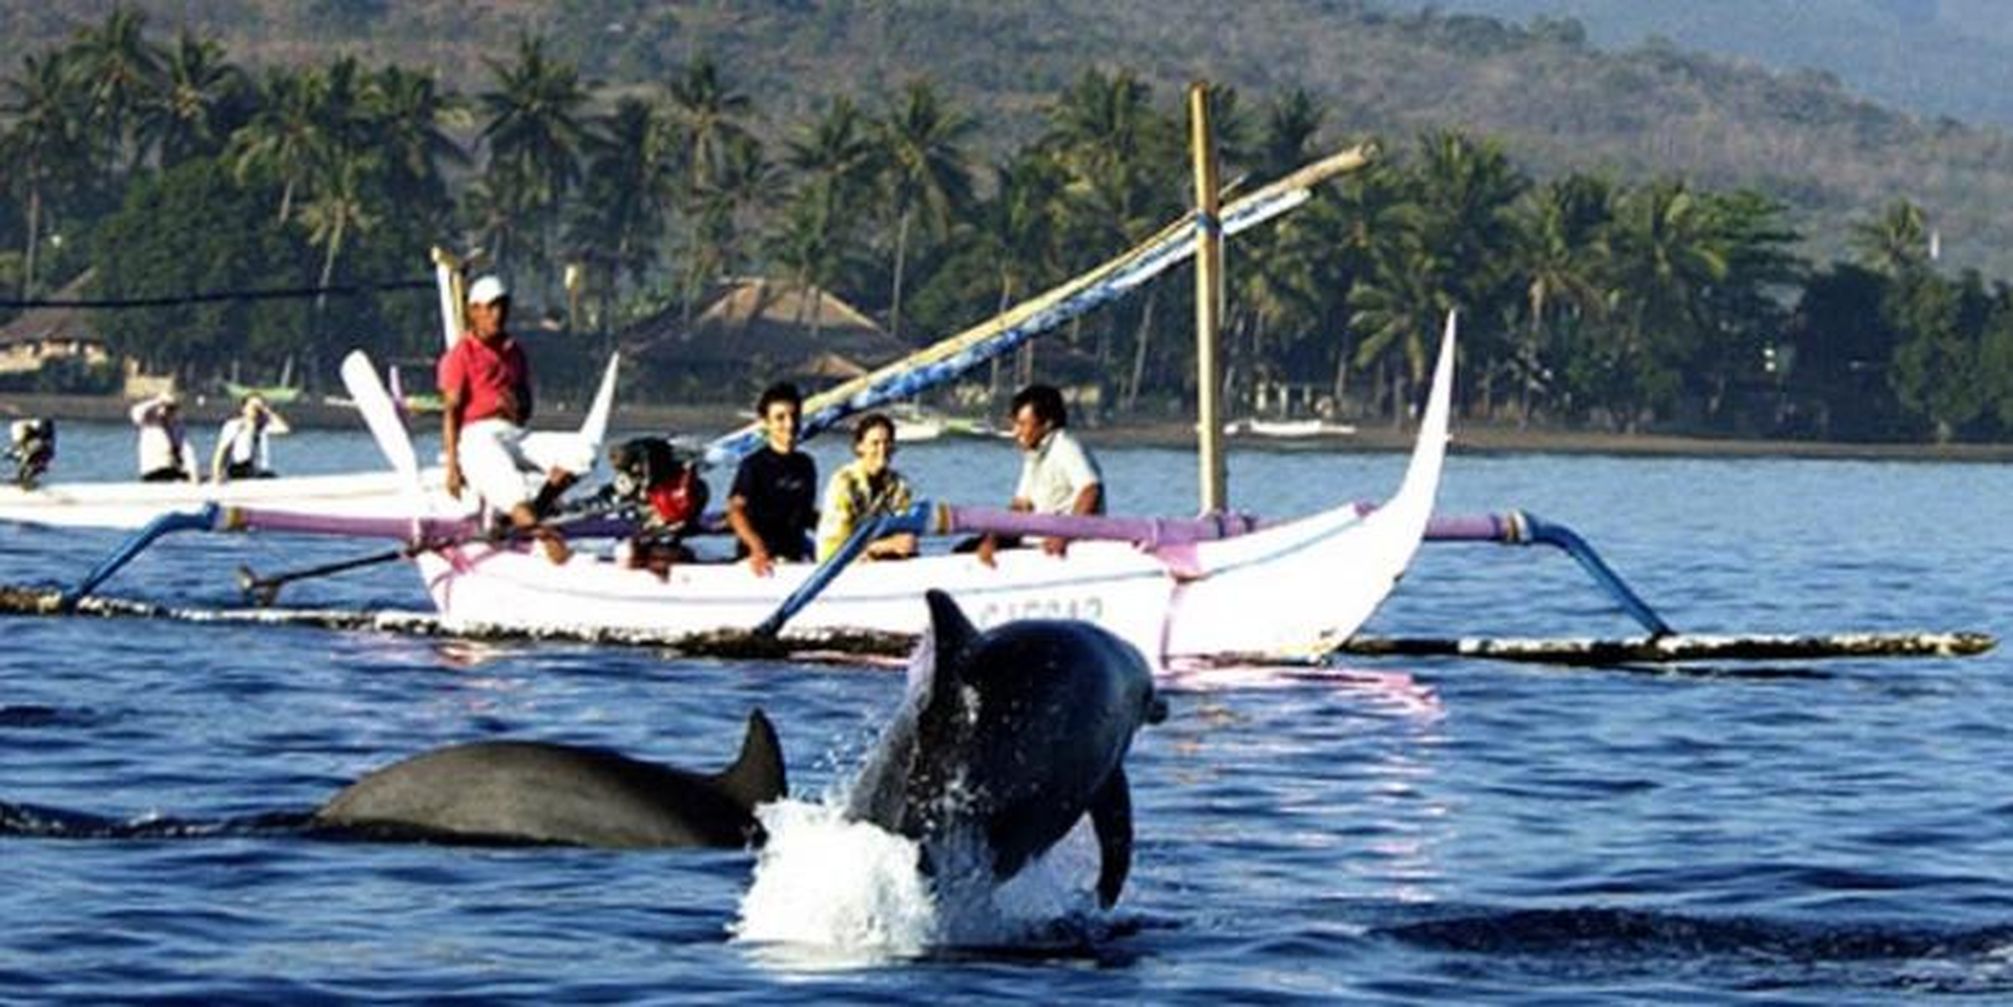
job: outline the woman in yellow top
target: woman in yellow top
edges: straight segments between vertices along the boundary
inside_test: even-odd
[[[816,557],[821,562],[833,554],[848,540],[859,525],[877,515],[905,510],[912,504],[912,492],[906,480],[889,466],[894,449],[894,423],[885,414],[871,413],[858,420],[853,433],[854,461],[836,471],[827,486],[817,531]],[[866,559],[901,559],[917,554],[917,536],[905,532],[881,537],[868,545],[863,555]]]

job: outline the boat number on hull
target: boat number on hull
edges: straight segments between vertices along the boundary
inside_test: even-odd
[[[1050,597],[986,603],[977,609],[975,623],[982,627],[989,627],[1012,621],[1026,619],[1070,619],[1096,622],[1101,619],[1103,611],[1102,599],[1093,596]]]

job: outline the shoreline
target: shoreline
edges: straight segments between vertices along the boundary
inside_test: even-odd
[[[1627,434],[1548,428],[1520,428],[1494,424],[1458,423],[1450,442],[1455,454],[1518,454],[1531,453],[1725,458],[1753,457],[1982,463],[2013,463],[2013,443],[1872,443],[1720,438],[1655,433]],[[1223,438],[1227,450],[1352,452],[1356,451],[1405,451],[1412,446],[1412,430],[1380,424],[1360,426],[1354,434],[1291,438],[1242,435]],[[726,404],[682,406],[618,406],[614,430],[674,433],[722,432],[748,422],[740,409]],[[0,394],[0,417],[45,416],[61,421],[127,422],[131,402],[115,396]],[[1194,446],[1193,422],[1157,420],[1076,427],[1083,440],[1096,446],[1180,449]],[[318,403],[278,407],[291,423],[299,427],[363,429],[361,422],[349,407]],[[190,424],[218,423],[235,411],[233,403],[220,398],[196,398],[185,407]],[[541,411],[534,422],[540,428],[577,426],[585,410],[557,405]]]

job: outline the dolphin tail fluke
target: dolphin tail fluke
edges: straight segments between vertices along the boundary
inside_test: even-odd
[[[720,774],[718,780],[721,790],[742,805],[749,808],[787,796],[787,784],[780,744],[772,724],[760,709],[756,708],[750,713],[742,750],[734,764]]]
[[[1129,783],[1122,766],[1115,769],[1091,800],[1090,813],[1100,852],[1100,869],[1097,884],[1097,893],[1101,907],[1109,909],[1116,903],[1130,870],[1133,839],[1133,830]]]

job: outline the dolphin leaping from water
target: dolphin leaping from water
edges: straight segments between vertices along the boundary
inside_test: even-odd
[[[1130,795],[1123,762],[1137,727],[1165,719],[1166,705],[1155,694],[1151,671],[1137,649],[1090,623],[1055,620],[1016,621],[980,634],[946,593],[932,590],[927,596],[932,624],[911,664],[911,689],[900,711],[883,733],[847,800],[849,816],[919,841],[929,870],[933,848],[967,834],[985,842],[995,879],[1006,880],[1064,836],[1088,812],[1097,835],[1101,862],[1096,893],[1106,909],[1116,902],[1129,872],[1133,834]]]

